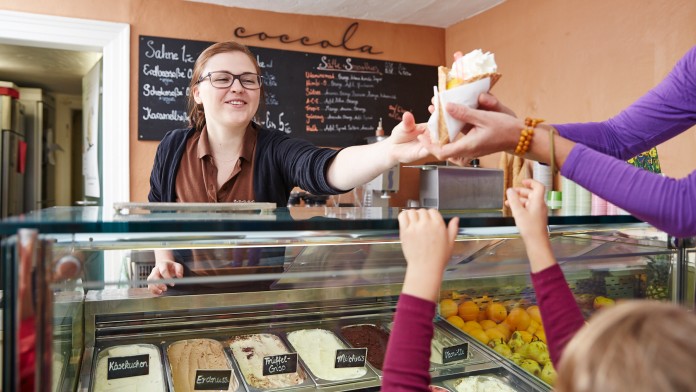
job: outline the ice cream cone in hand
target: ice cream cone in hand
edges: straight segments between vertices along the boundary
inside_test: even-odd
[[[497,71],[494,55],[488,52],[484,53],[479,49],[464,55],[459,52],[454,54],[455,60],[451,69],[443,66],[438,67],[438,86],[434,88],[434,110],[428,122],[432,142],[442,145],[453,141],[464,125],[462,122],[452,117],[446,112],[445,107],[448,102],[466,105],[473,108],[478,108],[478,97],[481,93],[488,92],[501,76]]]

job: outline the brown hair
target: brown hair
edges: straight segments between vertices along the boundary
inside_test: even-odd
[[[555,391],[559,392],[622,391],[656,391],[669,392],[696,390],[696,338],[696,315],[677,305],[649,300],[625,301],[601,311],[573,337],[565,349],[559,368]]]
[[[247,55],[254,65],[257,74],[262,75],[262,72],[254,54],[244,45],[233,41],[227,41],[214,44],[205,49],[199,56],[194,64],[193,73],[189,87],[188,106],[188,114],[189,127],[193,127],[198,131],[202,130],[206,123],[204,108],[202,104],[197,104],[194,99],[193,90],[202,75],[203,69],[208,60],[215,55],[223,53],[236,52],[242,52]],[[257,118],[263,107],[265,107],[265,94],[263,84],[260,91],[260,100],[256,115]]]

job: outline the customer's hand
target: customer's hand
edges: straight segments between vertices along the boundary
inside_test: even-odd
[[[507,189],[507,199],[506,204],[510,207],[517,226],[523,238],[536,239],[548,237],[547,223],[548,217],[548,212],[545,200],[545,188],[543,184],[531,179],[522,180],[522,187]]]
[[[158,281],[164,279],[168,279],[183,278],[183,266],[175,261],[169,260],[163,260],[161,261],[157,261],[153,269],[147,279],[148,281]],[[168,290],[167,289],[167,285],[163,283],[149,283],[148,288],[151,293],[159,295]],[[168,284],[173,288],[174,283]]]
[[[520,130],[524,128],[524,122],[516,118],[514,113],[511,109],[504,105],[494,96],[488,93],[479,95],[479,109],[473,109],[465,105],[449,104],[444,108],[451,116],[465,123],[464,127],[460,131],[460,135],[453,141],[443,146],[432,143],[427,133],[418,137],[424,148],[439,159],[478,157],[502,151],[513,151],[517,144]],[[429,108],[431,112],[435,109],[432,104]]]
[[[551,249],[547,225],[548,218],[545,197],[545,187],[535,180],[527,179],[522,182],[523,187],[507,189],[507,204],[510,208],[525,245],[532,272],[538,272],[557,263]]]
[[[439,288],[443,272],[451,255],[458,229],[458,218],[453,218],[446,227],[443,218],[436,209],[403,210],[398,217],[400,228],[400,237],[402,244],[402,249],[407,262],[407,271],[402,292],[427,300],[436,301],[439,294]]]
[[[449,114],[455,118],[466,123],[472,127],[461,137],[452,142],[442,146],[432,143],[428,135],[422,135],[418,137],[425,149],[440,159],[446,159],[450,157],[478,157],[502,151],[513,151],[518,142],[520,130],[524,129],[524,122],[508,114],[472,109],[467,106],[449,103],[446,108]]]
[[[516,115],[513,110],[508,107],[500,102],[493,94],[487,93],[483,93],[479,95],[478,102],[479,106],[478,109],[482,110],[498,112],[507,114],[516,117]],[[434,112],[434,102],[435,96],[431,100],[431,104],[428,108],[429,112],[432,113]]]

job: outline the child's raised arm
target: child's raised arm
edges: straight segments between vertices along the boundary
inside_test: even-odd
[[[402,292],[407,294],[434,302],[438,299],[441,280],[444,269],[451,255],[458,228],[458,218],[453,218],[446,227],[440,213],[436,210],[418,209],[420,210],[404,210],[399,214],[400,236],[402,244],[402,249],[408,264]]]

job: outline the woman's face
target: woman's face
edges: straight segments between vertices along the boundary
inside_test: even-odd
[[[217,88],[212,85],[208,76],[194,87],[193,92],[195,102],[204,106],[206,121],[208,127],[212,126],[228,128],[239,127],[246,127],[253,118],[258,108],[260,99],[260,89],[250,90],[243,87],[239,79],[235,80],[230,88]],[[251,59],[244,52],[228,52],[214,55],[205,64],[202,74],[204,78],[209,72],[226,71],[235,75],[240,75],[246,73],[256,74],[256,68]]]

